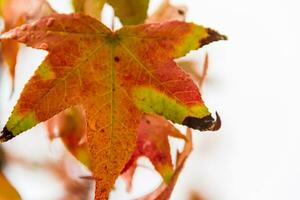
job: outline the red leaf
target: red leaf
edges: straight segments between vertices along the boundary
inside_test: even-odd
[[[172,177],[171,178],[169,183],[167,183],[163,182],[156,190],[149,194],[139,199],[140,200],[154,200],[152,199],[161,200],[167,200],[169,199],[178,179],[179,176],[184,166],[186,160],[190,154],[192,150],[192,134],[190,129],[187,129],[187,136],[186,134],[187,140],[183,150],[180,154],[180,152],[177,153],[177,158],[175,171]]]
[[[171,158],[170,150],[170,146],[168,136],[179,138],[186,140],[186,137],[179,132],[173,125],[162,117],[155,115],[145,115],[141,121],[139,126],[137,140],[136,144],[136,148],[131,158],[124,168],[123,173],[127,173],[125,176],[129,186],[131,182],[132,177],[129,177],[129,174],[133,175],[135,170],[137,166],[136,162],[139,157],[144,156],[148,157],[153,164],[155,168],[160,174],[163,178],[166,183],[168,183],[173,175],[173,166]],[[126,172],[129,171],[129,173]]]

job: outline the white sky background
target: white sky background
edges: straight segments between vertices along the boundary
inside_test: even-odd
[[[212,112],[217,110],[221,116],[223,121],[222,129],[216,133],[201,133],[195,130],[194,135],[195,149],[188,160],[171,199],[176,200],[186,200],[190,190],[198,190],[208,200],[265,200],[300,199],[299,187],[300,183],[300,133],[298,124],[299,102],[300,51],[299,4],[297,0],[196,0],[178,0],[173,2],[177,4],[185,4],[188,8],[188,20],[200,24],[214,28],[229,37],[229,41],[212,44],[199,51],[192,52],[186,59],[191,59],[202,62],[204,53],[208,50],[210,57],[210,65],[208,78],[203,91],[203,97]],[[16,167],[8,167],[6,173],[26,200],[56,200],[60,194],[61,186],[57,184],[54,178],[39,171],[29,172]],[[16,93],[9,102],[8,97],[8,77],[1,77],[0,96],[1,105],[0,122],[4,125],[23,87],[45,55],[47,53],[27,48],[23,48],[19,56],[17,75]],[[46,141],[45,131],[42,124],[25,133],[4,146],[19,155],[35,159],[54,158],[60,151],[59,144],[49,145]],[[145,170],[138,174],[135,183],[134,196],[150,190],[159,182],[158,176]],[[63,12],[69,12],[66,1],[58,1],[52,0],[53,5]],[[113,193],[112,199],[125,200],[130,198],[120,193]],[[152,0],[150,11],[161,1]],[[118,181],[117,185],[120,190],[124,190],[122,181]]]

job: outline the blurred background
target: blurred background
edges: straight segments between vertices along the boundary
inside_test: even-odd
[[[214,43],[196,51],[192,52],[179,61],[193,61],[198,63],[200,71],[205,53],[208,52],[210,58],[208,75],[202,91],[203,98],[211,112],[218,111],[222,119],[223,125],[220,131],[212,133],[194,131],[194,150],[189,158],[181,175],[172,196],[171,200],[188,200],[191,192],[197,192],[206,200],[265,200],[300,199],[299,187],[300,183],[300,136],[298,117],[300,97],[298,88],[300,84],[300,51],[299,0],[212,0],[208,1],[194,0],[172,0],[173,5],[184,5],[188,8],[187,15],[187,20],[213,28],[228,36],[229,41]],[[42,160],[59,161],[65,149],[59,140],[49,142],[45,126],[41,124],[2,146],[12,157],[13,162],[5,168],[5,174],[22,196],[24,200],[59,200],[63,194],[63,187],[59,181],[60,175],[43,170]],[[7,85],[11,84],[7,68],[1,68],[0,91],[0,124],[4,126],[24,86],[46,54],[46,52],[22,46],[18,56],[15,92],[13,96],[9,98],[10,87]],[[125,191],[125,184],[120,178],[116,184],[116,191],[112,192],[111,199],[122,200],[132,199],[151,191],[160,184],[160,176],[154,171],[139,167],[133,183],[133,192],[128,195]],[[67,13],[73,12],[68,0],[48,1],[58,12]],[[89,172],[84,167],[78,166],[75,170],[73,165],[67,169],[72,176],[89,176]],[[105,6],[103,20],[110,26],[112,13],[110,6]],[[150,0],[150,15],[159,5],[161,0]],[[25,167],[17,163],[22,159],[29,160],[34,166]],[[182,143],[172,139],[173,151],[182,147]],[[181,130],[185,131],[185,127],[177,125]],[[151,165],[146,159],[141,162]],[[78,162],[70,157],[70,162]],[[85,180],[88,184],[92,184],[90,180]]]

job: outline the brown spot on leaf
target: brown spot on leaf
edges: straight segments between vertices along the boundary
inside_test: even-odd
[[[120,58],[116,56],[115,58],[114,56],[114,61],[117,62],[121,61],[120,60]]]
[[[13,138],[14,136],[11,131],[9,131],[5,126],[1,133],[0,140],[0,142],[5,142]]]
[[[215,41],[222,40],[227,40],[227,36],[219,34],[218,32],[212,29],[208,28],[207,29],[208,37],[205,38],[199,41],[201,47]]]
[[[202,131],[215,131],[219,129],[220,129],[221,125],[221,120],[217,112],[216,114],[216,120],[210,115],[202,118],[190,117],[186,117],[183,122],[182,124],[194,129],[196,129]]]

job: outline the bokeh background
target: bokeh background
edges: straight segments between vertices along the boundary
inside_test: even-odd
[[[188,0],[172,0],[174,4],[188,6],[187,20],[213,28],[229,36],[229,41],[214,43],[202,49],[191,53],[181,60],[198,62],[200,70],[205,52],[209,52],[210,60],[208,76],[202,92],[204,100],[212,112],[218,111],[222,118],[223,124],[221,130],[215,133],[201,133],[194,130],[194,151],[187,161],[171,199],[176,200],[188,200],[191,191],[197,191],[207,200],[277,200],[288,199],[293,200],[300,199],[299,187],[300,183],[300,142],[299,119],[298,114],[300,110],[299,102],[300,70],[300,50],[299,1],[295,0]],[[55,200],[61,198],[63,191],[62,186],[57,177],[39,168],[23,167],[19,165],[9,164],[5,169],[5,173],[25,200]],[[25,84],[45,56],[46,52],[22,46],[18,59],[15,94],[9,99],[10,83],[7,68],[1,68],[0,93],[0,122],[3,127]],[[2,146],[13,155],[37,162],[45,160],[57,160],[64,150],[60,141],[48,142],[45,126],[41,124]],[[116,191],[112,193],[111,200],[129,200],[151,191],[160,183],[161,179],[156,172],[140,167],[135,177],[132,195],[125,194],[125,184],[121,179],[116,182]],[[67,13],[71,12],[70,2],[66,0],[50,0],[51,4],[57,11]],[[82,167],[70,168],[70,173],[76,176],[84,176],[90,174]],[[106,6],[103,19],[110,26],[112,13],[110,6]],[[153,12],[161,0],[151,0],[149,13]],[[178,140],[172,140],[173,152],[182,145]],[[151,165],[146,159],[141,162]],[[184,127],[178,126],[184,132]]]

